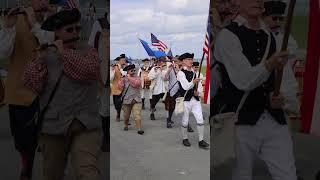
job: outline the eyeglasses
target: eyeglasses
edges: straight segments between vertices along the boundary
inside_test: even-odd
[[[82,26],[73,26],[75,27],[70,27],[65,29],[65,31],[69,33],[73,33],[75,30],[78,34],[80,32],[82,28],[80,27]]]
[[[284,17],[278,16],[273,16],[272,19],[274,21],[283,21],[284,19]]]

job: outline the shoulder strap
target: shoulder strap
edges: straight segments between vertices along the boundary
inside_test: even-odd
[[[186,91],[184,95],[184,99],[186,95],[190,90],[193,90],[191,89],[190,89]],[[193,81],[195,79],[196,75],[196,73],[194,73],[193,79],[190,81]]]
[[[64,73],[62,71],[61,74],[60,74],[58,79],[49,97],[47,104],[46,104],[41,112],[43,114],[46,112],[51,102],[52,101],[55,94],[60,83]]]

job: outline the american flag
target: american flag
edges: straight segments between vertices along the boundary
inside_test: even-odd
[[[211,26],[211,20],[210,16],[208,16],[207,27],[207,31],[205,36],[205,40],[203,49],[203,53],[206,57],[207,61],[206,78],[204,91],[204,103],[206,104],[210,104],[210,57],[211,59],[210,50],[210,45],[213,39],[212,31]]]
[[[167,45],[158,39],[155,35],[151,33],[151,42],[153,46],[157,47],[160,51],[164,52],[168,49]]]
[[[68,6],[70,9],[77,8],[78,8],[77,5],[77,3],[73,0],[67,0]]]

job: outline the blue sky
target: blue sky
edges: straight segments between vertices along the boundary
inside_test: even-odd
[[[201,58],[206,30],[206,25],[209,8],[209,0],[133,0],[111,0],[111,15],[110,19],[111,23],[111,37],[110,41],[111,53],[111,59],[114,59],[122,53],[133,58],[144,58],[148,56],[138,40],[138,37],[150,43],[150,32],[154,33],[159,39],[171,47],[174,55],[181,54],[186,52],[195,53],[195,58]]]

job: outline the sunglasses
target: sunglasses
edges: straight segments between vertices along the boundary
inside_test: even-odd
[[[70,27],[65,29],[65,31],[69,33],[73,33],[75,30],[78,34],[80,32],[82,28],[80,27],[82,26],[73,26],[75,27]]]
[[[284,19],[284,17],[273,16],[272,19],[274,21],[283,21]]]

